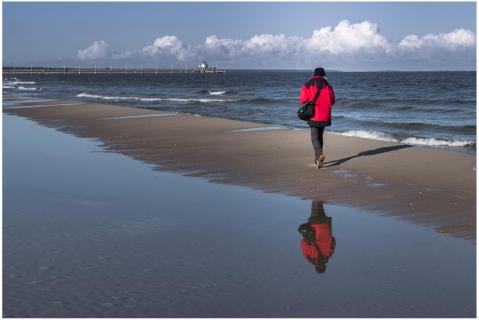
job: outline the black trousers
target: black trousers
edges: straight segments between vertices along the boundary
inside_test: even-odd
[[[311,139],[313,146],[315,154],[316,159],[319,159],[320,155],[322,155],[323,145],[323,139],[324,127],[315,127],[311,126]]]

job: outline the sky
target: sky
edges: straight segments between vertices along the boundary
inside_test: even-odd
[[[162,3],[104,2],[50,3],[3,2],[3,65],[10,65],[95,66],[142,66],[147,67],[196,66],[204,59],[211,65],[226,68],[261,69],[309,69],[320,65],[330,70],[357,71],[400,70],[476,70],[476,4],[472,2],[423,2],[353,2],[321,3],[303,2],[253,3],[249,2],[235,3]]]

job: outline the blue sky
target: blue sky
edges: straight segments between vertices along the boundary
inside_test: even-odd
[[[353,70],[383,70],[387,69],[410,70],[475,70],[476,30],[476,3],[242,3],[23,3],[3,2],[3,53],[5,65],[16,64],[104,65],[195,65],[203,59],[223,67],[236,68],[310,68],[321,63],[330,69]]]

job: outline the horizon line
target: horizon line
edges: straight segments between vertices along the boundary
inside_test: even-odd
[[[388,69],[380,70],[344,70],[332,69],[330,70],[326,69],[327,72],[348,72],[352,73],[355,72],[359,73],[368,72],[477,72],[477,69],[466,70],[462,69],[454,70],[455,69],[432,70],[406,70],[396,69],[386,70]],[[241,71],[288,71],[311,72],[314,68],[303,69],[287,68],[236,68],[233,67],[229,68],[218,68],[222,70]],[[15,65],[11,66],[2,66],[2,72],[6,69],[22,69],[23,72],[26,69],[64,69],[62,68],[71,69],[79,69],[78,66],[31,66],[32,65],[24,66],[18,66]],[[170,70],[172,67],[132,67],[128,70]],[[110,66],[80,66],[80,69],[109,69],[110,71]],[[113,67],[111,70],[125,70],[123,67]],[[173,67],[173,69],[184,69],[180,66],[178,67]],[[192,70],[197,68],[193,67],[188,69]]]

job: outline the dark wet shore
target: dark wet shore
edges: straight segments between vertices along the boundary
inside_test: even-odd
[[[319,171],[313,168],[310,142],[307,131],[290,130],[253,123],[118,106],[69,101],[26,102],[12,101],[3,112],[29,118],[41,124],[83,137],[99,139],[106,149],[124,154],[153,165],[156,169],[177,172],[191,176],[201,176],[215,182],[247,186],[270,192],[276,192],[308,199],[318,199],[333,203],[341,203],[390,215],[398,216],[421,225],[428,225],[438,231],[469,239],[475,239],[476,219],[475,156],[448,151],[388,142],[327,134],[325,150],[327,159],[326,168]]]

